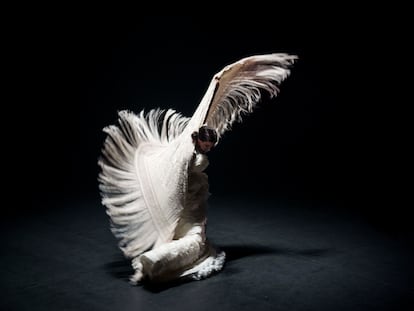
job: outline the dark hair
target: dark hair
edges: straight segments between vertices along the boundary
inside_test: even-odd
[[[216,130],[207,126],[201,126],[198,132],[193,132],[192,134],[192,138],[195,139],[197,138],[201,140],[202,141],[206,141],[216,143],[217,141],[217,134]]]

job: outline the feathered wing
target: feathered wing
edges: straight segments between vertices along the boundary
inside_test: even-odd
[[[171,239],[181,210],[182,202],[167,202],[171,199],[168,190],[177,192],[176,188],[170,188],[168,183],[183,184],[180,180],[186,177],[181,175],[177,176],[173,175],[173,180],[166,181],[163,174],[167,167],[164,159],[159,159],[167,150],[169,145],[184,129],[189,119],[171,109],[167,110],[155,109],[146,113],[142,112],[138,115],[128,111],[119,112],[118,124],[105,127],[103,131],[107,134],[98,163],[101,169],[98,179],[103,204],[110,219],[112,232],[119,241],[119,246],[126,257],[133,258],[156,245],[161,244]],[[174,163],[166,163],[169,167]]]
[[[278,86],[290,73],[289,68],[297,56],[285,54],[267,54],[247,57],[225,67],[213,77],[205,94],[191,118],[185,117],[171,109],[167,110],[154,109],[145,114],[143,110],[139,115],[125,111],[120,111],[117,125],[108,126],[104,130],[108,135],[104,143],[101,156],[98,163],[101,168],[98,179],[103,203],[110,218],[112,231],[119,240],[119,246],[126,257],[133,258],[152,248],[171,240],[185,203],[188,166],[193,156],[194,146],[191,139],[191,133],[198,130],[201,125],[206,124],[216,129],[220,137],[237,120],[241,120],[242,113],[250,113],[260,100],[263,91],[267,91],[272,97],[278,93]]]
[[[263,94],[267,92],[270,97],[276,96],[279,91],[279,84],[289,76],[291,66],[297,58],[297,56],[284,53],[275,53],[271,54],[257,55],[244,58],[237,62],[227,66],[215,76],[216,86],[214,94],[208,103],[208,110],[205,119],[203,123],[217,130],[219,137],[229,130],[234,122],[238,121],[242,121],[242,116],[252,112],[261,99]]]

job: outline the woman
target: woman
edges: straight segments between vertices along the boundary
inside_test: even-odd
[[[225,254],[212,246],[206,237],[206,213],[208,194],[208,179],[204,171],[208,165],[207,153],[216,145],[223,134],[230,129],[234,121],[241,121],[242,115],[252,112],[266,91],[272,98],[278,93],[280,84],[289,74],[296,56],[282,53],[274,53],[247,57],[225,67],[213,77],[205,94],[191,118],[184,117],[172,109],[165,110],[154,109],[146,113],[142,111],[138,115],[128,111],[119,112],[118,124],[106,127],[104,131],[108,134],[98,163],[101,169],[98,180],[104,206],[110,218],[112,231],[119,241],[119,246],[124,255],[131,260],[135,272],[131,279],[132,283],[137,284],[143,281],[162,282],[178,279],[200,280],[222,269],[225,261]]]

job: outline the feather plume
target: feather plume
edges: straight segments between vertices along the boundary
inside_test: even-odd
[[[171,226],[157,226],[157,220],[164,219],[173,226],[177,220],[179,211],[171,211],[171,215],[166,211],[158,212],[153,205],[147,203],[142,190],[147,185],[142,185],[139,176],[143,172],[138,172],[135,159],[140,144],[150,144],[156,147],[168,145],[173,140],[182,132],[187,123],[188,119],[171,109],[166,110],[154,109],[145,114],[143,110],[139,115],[127,111],[119,111],[118,125],[112,125],[104,128],[104,132],[107,134],[98,163],[101,169],[98,178],[102,201],[110,218],[111,230],[119,242],[119,247],[127,258],[132,258],[137,256],[153,246],[163,237],[172,234]]]
[[[242,115],[251,113],[256,106],[260,101],[264,92],[267,92],[271,98],[278,95],[280,83],[287,78],[290,73],[290,67],[297,58],[297,56],[283,53],[275,53],[271,54],[258,55],[247,57],[226,67],[214,77],[217,82],[213,97],[212,97],[204,123],[209,126],[216,129],[220,138],[223,133],[230,129],[234,122],[242,122]]]

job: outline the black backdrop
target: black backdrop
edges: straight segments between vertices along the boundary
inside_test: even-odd
[[[385,91],[390,83],[383,80],[384,50],[397,46],[383,31],[364,20],[341,19],[333,14],[315,19],[289,15],[282,19],[265,15],[254,23],[240,17],[216,22],[210,17],[168,16],[128,16],[68,14],[64,17],[56,15],[39,18],[19,26],[19,36],[14,36],[16,67],[14,73],[20,80],[12,107],[17,109],[20,124],[25,124],[25,133],[9,145],[23,147],[26,163],[24,169],[29,178],[27,195],[33,208],[39,208],[39,202],[50,199],[63,200],[98,195],[97,178],[98,168],[96,163],[104,137],[102,128],[116,121],[117,111],[127,109],[137,112],[144,108],[173,108],[188,116],[194,111],[214,74],[227,64],[249,55],[276,52],[285,52],[298,55],[299,59],[276,99],[263,102],[255,112],[233,128],[210,155],[209,174],[212,194],[236,196],[268,196],[330,202],[374,216],[385,223],[391,219],[396,226],[405,222],[406,206],[394,202],[395,187],[394,170],[388,167],[395,153],[399,138],[391,135],[387,130],[395,125],[389,103],[384,111],[380,102],[391,100]],[[15,174],[16,182],[23,183],[21,175]],[[18,133],[19,125],[12,129]]]

